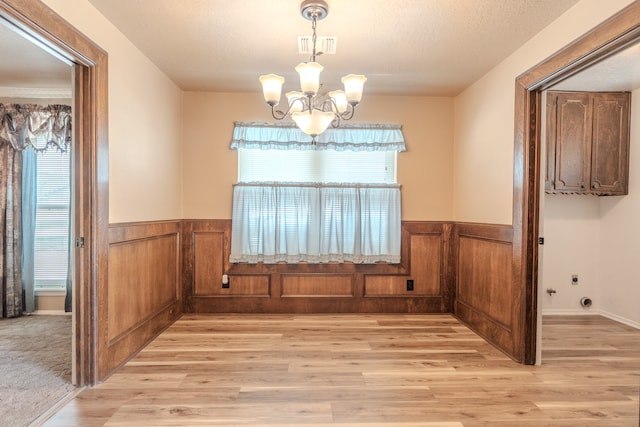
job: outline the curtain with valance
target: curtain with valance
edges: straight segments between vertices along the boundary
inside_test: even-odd
[[[36,168],[34,152],[41,152],[51,149],[65,152],[70,149],[72,134],[72,120],[71,107],[66,105],[6,104],[0,103],[0,232],[3,242],[0,258],[0,273],[2,273],[2,303],[0,307],[0,317],[18,317],[25,311],[33,311],[33,272],[27,265],[33,262],[32,238],[35,221],[35,209],[32,204],[35,199],[36,190],[35,185]],[[23,244],[25,237],[29,239],[27,244]]]
[[[65,152],[68,148],[72,137],[72,120],[71,107],[66,105],[56,105],[41,106],[34,104],[0,104],[0,144],[9,144],[13,150],[22,151],[29,147],[39,152],[52,148]]]
[[[400,152],[406,150],[404,138],[399,124],[343,124],[337,128],[330,128],[316,137],[316,144],[311,144],[308,135],[304,134],[294,123],[282,122],[273,123],[257,122],[235,122],[230,149],[250,149],[309,150],[395,151]]]
[[[306,262],[311,263],[350,262],[357,263],[400,263],[401,227],[401,194],[399,185],[386,182],[272,182],[240,182],[234,185],[230,263],[251,263]],[[407,150],[400,125],[388,124],[345,124],[337,128],[331,128],[316,137],[316,144],[310,143],[308,136],[291,123],[235,122],[231,149],[268,150],[296,150],[373,151],[386,152]]]

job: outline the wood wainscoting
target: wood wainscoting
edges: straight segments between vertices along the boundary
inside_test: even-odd
[[[381,263],[373,265],[347,263],[313,264],[229,264],[231,220],[183,220],[183,291],[184,311],[191,313],[445,313],[453,312],[453,292],[449,261],[452,224],[442,222],[402,222],[401,264],[395,265]],[[230,276],[228,289],[222,286],[222,274]],[[407,280],[413,280],[413,290],[408,290]]]
[[[484,338],[515,359],[519,361],[518,334],[514,327],[519,315],[520,307],[517,296],[517,287],[513,280],[512,258],[513,254],[513,231],[511,226],[459,223],[454,225],[453,238],[453,255],[451,264],[455,270],[455,296],[454,313],[459,319]]]
[[[100,378],[104,378],[184,313],[453,313],[481,336],[519,362],[517,329],[514,325],[520,309],[512,276],[512,247],[513,231],[511,226],[444,222],[406,221],[402,222],[401,264],[396,265],[381,263],[373,265],[347,263],[311,264],[229,264],[231,220],[180,220],[110,225],[109,238],[109,286],[99,297],[99,354]],[[226,273],[229,277],[229,287],[223,287],[222,277]],[[407,290],[407,280],[413,280],[413,290]]]
[[[104,379],[116,368],[122,364],[181,316],[182,312],[181,293],[181,221],[162,221],[160,222],[144,222],[110,225],[109,232],[108,282],[107,289],[101,289],[98,301],[99,333],[99,378]]]

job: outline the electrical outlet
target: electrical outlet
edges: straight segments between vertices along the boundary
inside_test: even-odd
[[[414,289],[414,280],[412,279],[408,279],[406,283],[406,290],[409,291],[413,291]]]
[[[230,286],[229,276],[227,274],[223,274],[222,279],[222,288],[224,289],[228,289]]]
[[[572,275],[571,279],[572,285],[578,285],[578,276],[579,275],[575,274],[573,275]]]

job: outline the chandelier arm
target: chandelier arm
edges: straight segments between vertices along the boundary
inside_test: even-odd
[[[285,114],[288,115],[290,114],[292,109],[295,104],[299,102],[301,105],[300,111],[305,111],[306,108],[307,110],[307,105],[310,105],[310,102],[304,97],[299,97],[292,99],[287,110]],[[311,99],[311,96],[308,96],[309,100]]]
[[[291,111],[295,103],[300,102],[302,105],[301,111],[305,111],[307,105],[306,98],[300,97],[292,100],[288,107],[286,111],[278,110],[275,109],[275,105],[269,104],[271,107],[272,117],[277,120],[282,120],[291,115]],[[308,108],[311,112],[310,102]],[[312,96],[309,96],[309,100],[311,100]]]
[[[319,110],[326,112],[333,112],[335,115],[337,112],[337,107],[334,101],[329,97],[327,97],[327,98],[323,100],[321,104],[318,107]]]
[[[324,111],[332,111],[336,115],[338,124],[342,120],[346,121],[352,119],[354,115],[355,111],[355,106],[357,105],[352,104],[348,104],[347,108],[344,112],[340,113],[337,105],[334,99],[329,97],[323,102],[322,109]]]
[[[339,114],[342,120],[350,120],[353,118],[355,111],[355,105],[349,104],[346,111],[340,114]]]
[[[287,115],[290,109],[290,108],[285,112],[278,110],[275,109],[275,105],[271,105],[271,109],[272,117],[277,120],[280,120],[284,119]]]

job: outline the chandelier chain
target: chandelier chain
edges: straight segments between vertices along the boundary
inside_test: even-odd
[[[310,62],[315,62],[316,60],[316,45],[317,37],[316,33],[317,15],[315,12],[312,16],[312,28],[313,32],[312,39],[312,61]]]

